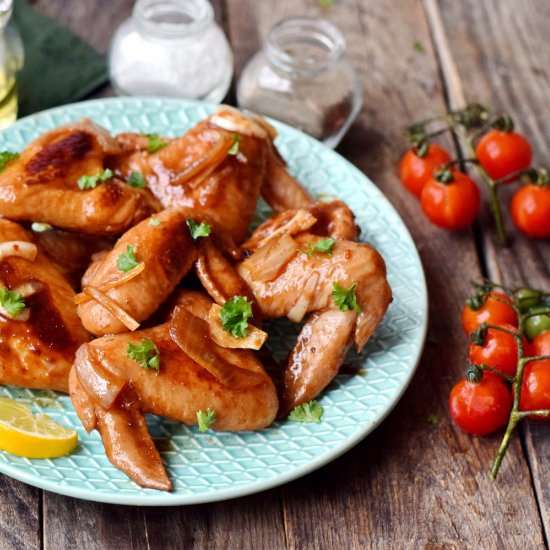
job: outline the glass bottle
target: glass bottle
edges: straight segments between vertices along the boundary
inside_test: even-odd
[[[215,24],[212,5],[206,0],[137,0],[130,18],[119,27],[112,40],[109,55],[109,69],[112,86],[122,95],[153,95],[197,99],[219,103],[227,93],[233,73],[233,61],[230,47],[222,30]]]
[[[13,0],[0,0],[0,130],[12,124],[17,119],[18,103],[17,96],[16,75],[17,71],[22,68],[24,59],[23,50],[23,45],[17,28],[14,23],[10,21],[12,13],[13,4]]]
[[[345,40],[337,28],[326,20],[318,18],[296,17],[281,20],[270,29],[264,49],[255,55],[243,71],[237,87],[237,100],[240,107],[280,120],[300,129],[320,140],[330,147],[335,147],[339,142],[360,110],[361,104],[361,90],[359,81],[353,69],[344,56],[346,47]]]

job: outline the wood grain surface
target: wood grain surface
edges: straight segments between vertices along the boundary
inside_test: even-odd
[[[541,0],[472,0],[435,2],[449,48],[444,52],[432,16],[421,0],[337,0],[327,10],[316,0],[219,0],[214,2],[217,19],[228,34],[235,56],[236,77],[261,44],[272,24],[284,16],[300,14],[323,16],[336,24],[345,34],[350,59],[361,78],[364,101],[362,112],[337,150],[376,182],[400,213],[415,239],[425,268],[430,297],[430,327],[426,348],[413,382],[398,406],[375,432],[345,456],[305,478],[261,494],[222,503],[174,508],[134,508],[85,502],[40,491],[0,475],[0,548],[94,549],[189,548],[532,548],[545,547],[545,533],[550,521],[550,493],[547,482],[549,447],[547,426],[528,427],[512,444],[497,483],[491,482],[486,472],[499,443],[499,436],[476,440],[452,426],[447,413],[447,393],[465,369],[467,343],[459,324],[460,307],[469,292],[468,281],[485,271],[515,284],[524,281],[550,288],[548,275],[549,247],[515,236],[508,251],[496,247],[492,224],[485,212],[475,230],[448,234],[431,226],[421,214],[418,203],[402,189],[396,176],[397,163],[406,146],[402,128],[412,121],[446,109],[449,102],[456,101],[456,86],[443,65],[450,55],[457,68],[457,79],[468,100],[486,103],[517,118],[520,128],[533,138],[537,156],[544,162],[550,132],[548,103],[550,52],[546,36],[550,21],[549,5]],[[101,52],[105,52],[115,27],[129,14],[133,1],[37,0],[34,5],[67,26]],[[427,421],[429,415],[437,415],[436,425]],[[98,95],[111,95],[109,86]]]

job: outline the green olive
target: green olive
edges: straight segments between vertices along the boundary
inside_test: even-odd
[[[543,306],[539,306],[529,310],[529,313],[541,313],[541,314],[528,317],[525,321],[524,327],[527,338],[531,341],[538,335],[543,332],[550,330],[550,314],[542,312],[548,312],[550,308]]]
[[[521,312],[525,312],[534,307],[538,306],[541,299],[541,295],[539,291],[528,288],[520,288],[514,292],[514,299],[519,308]]]

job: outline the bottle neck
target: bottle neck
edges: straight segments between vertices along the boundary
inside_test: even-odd
[[[266,55],[270,63],[280,71],[292,75],[303,77],[313,77],[330,69],[340,61],[345,51],[346,46],[344,38],[336,27],[324,19],[303,17],[296,17],[282,20],[273,26],[269,33],[266,46]]]
[[[133,10],[133,14],[140,33],[144,35],[162,39],[183,39],[193,37],[202,32],[213,22],[214,16],[212,7],[208,0],[137,0]]]

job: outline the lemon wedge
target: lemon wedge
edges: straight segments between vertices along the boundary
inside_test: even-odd
[[[66,455],[76,447],[78,440],[76,431],[68,429],[54,421],[46,414],[33,415],[29,407],[8,398],[0,397],[0,449],[15,455],[30,458],[53,458]]]

